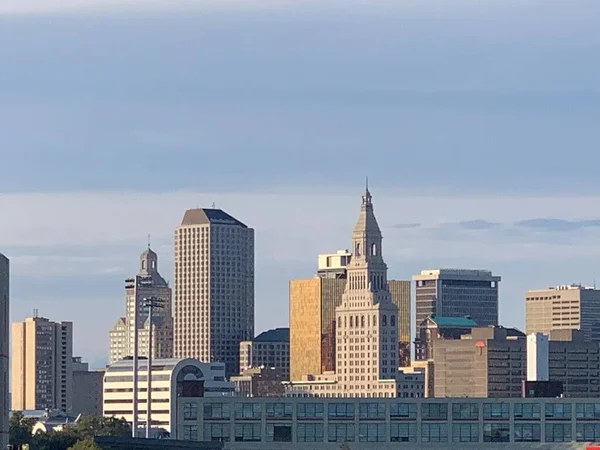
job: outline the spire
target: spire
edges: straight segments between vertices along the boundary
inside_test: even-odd
[[[368,175],[366,178],[365,193],[363,197],[362,198],[362,204],[365,205],[371,205],[372,203],[372,197],[369,191],[368,179]]]

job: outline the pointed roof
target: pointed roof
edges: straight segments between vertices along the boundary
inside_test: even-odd
[[[362,234],[368,232],[372,234],[380,235],[381,233],[380,229],[374,214],[372,199],[372,196],[368,188],[368,180],[367,182],[365,193],[362,197],[362,202],[359,217],[353,230],[353,234]]]
[[[231,225],[237,225],[246,228],[248,227],[246,225],[220,209],[198,208],[194,209],[189,209],[185,212],[184,217],[180,225],[182,226],[210,224]]]

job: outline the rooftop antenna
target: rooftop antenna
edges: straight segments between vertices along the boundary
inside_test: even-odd
[[[216,206],[215,202],[212,202],[212,209],[215,209],[216,207]]]
[[[366,176],[366,191],[370,190],[369,189],[368,180],[368,176]]]
[[[38,309],[36,308],[34,309],[33,310],[33,316],[34,318],[38,318]]]
[[[151,247],[151,236],[149,233],[147,236],[148,241],[147,244],[149,250]]]

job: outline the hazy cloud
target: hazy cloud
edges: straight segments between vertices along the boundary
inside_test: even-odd
[[[458,222],[457,225],[462,228],[469,230],[484,230],[501,227],[501,224],[481,219],[476,219],[474,220],[470,220]]]
[[[516,222],[514,226],[528,229],[551,232],[569,232],[587,228],[596,228],[600,227],[600,219],[580,220],[568,220],[556,218],[536,218],[532,219],[529,219]]]
[[[391,227],[393,228],[400,229],[409,229],[418,228],[422,226],[420,223],[400,223],[399,224],[395,224]]]

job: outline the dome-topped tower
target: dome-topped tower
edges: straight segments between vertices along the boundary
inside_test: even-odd
[[[154,285],[167,285],[167,283],[162,277],[158,271],[158,257],[156,253],[149,247],[140,256],[140,270],[138,275],[144,277],[151,277]]]

